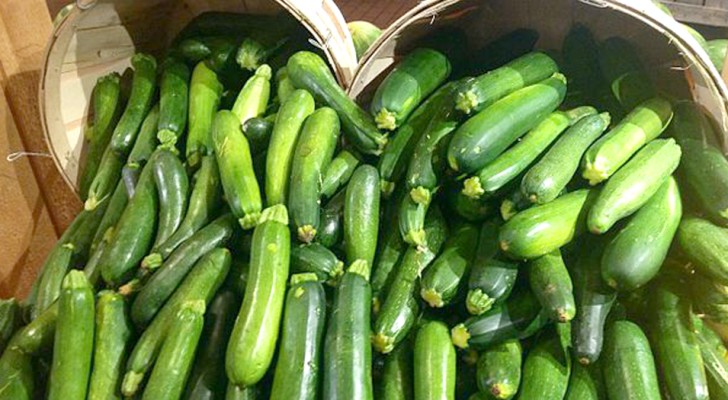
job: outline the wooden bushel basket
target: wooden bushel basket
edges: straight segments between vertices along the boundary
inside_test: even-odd
[[[197,15],[207,11],[223,11],[256,14],[290,13],[306,28],[317,45],[323,49],[340,83],[346,87],[351,80],[357,65],[353,44],[342,15],[332,0],[96,0],[77,0],[77,5],[56,28],[47,48],[39,95],[41,117],[45,136],[57,165],[69,185],[77,190],[84,143],[83,132],[92,91],[97,78],[113,71],[121,72],[130,66],[130,58],[138,50],[159,56],[182,28]]]

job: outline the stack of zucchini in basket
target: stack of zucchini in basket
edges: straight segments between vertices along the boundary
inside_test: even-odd
[[[345,96],[322,57],[309,49],[298,26],[289,19],[208,12],[190,22],[160,61],[144,53],[133,56],[131,77],[113,73],[99,79],[93,94],[81,191],[86,206],[55,245],[27,299],[0,302],[0,399],[109,399],[491,399],[728,399],[728,358],[718,331],[728,319],[728,162],[721,151],[722,133],[698,104],[661,94],[629,43],[620,37],[598,42],[583,25],[572,28],[560,54],[533,51],[539,33],[520,28],[469,54],[454,47],[457,29],[426,38],[385,76],[364,108]]]

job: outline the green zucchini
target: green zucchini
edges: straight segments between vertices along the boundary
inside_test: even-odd
[[[54,340],[53,361],[49,380],[48,399],[82,399],[86,397],[92,361],[94,342],[94,297],[92,289],[82,271],[74,270],[69,272],[64,281],[58,304],[58,321]]]
[[[25,354],[32,356],[37,356],[51,352],[53,344],[58,314],[58,302],[56,302],[44,311],[13,335],[7,345],[8,350],[15,349]]]
[[[295,87],[308,90],[320,101],[335,110],[341,120],[341,124],[346,137],[360,152],[368,154],[380,154],[387,142],[387,137],[378,131],[374,122],[370,116],[345,94],[334,78],[329,68],[321,57],[314,53],[305,51],[299,51],[289,58],[287,65],[288,75]]]
[[[10,348],[3,352],[0,358],[0,399],[7,400],[30,400],[36,398],[35,393],[36,386],[35,379],[36,375],[33,367],[32,358],[18,349]]]
[[[533,52],[519,57],[496,69],[479,76],[468,84],[460,88],[456,96],[456,105],[457,109],[467,114],[480,112],[500,99],[515,91],[539,82],[550,77],[554,73],[558,72],[558,66],[552,58],[542,52]]]
[[[586,366],[579,363],[573,363],[567,392],[564,398],[566,400],[606,400],[606,389],[603,382],[602,371],[599,364]]]
[[[519,187],[504,198],[499,208],[500,216],[504,221],[508,221],[519,212],[530,208],[533,204],[523,193]]]
[[[522,349],[520,341],[516,339],[511,339],[489,347],[479,354],[477,365],[477,381],[478,387],[481,392],[488,393],[492,398],[505,400],[513,398],[517,391],[521,381],[522,357]]]
[[[370,105],[370,112],[374,116],[378,129],[393,131],[402,124],[417,106],[431,93],[447,79],[451,71],[451,64],[445,55],[435,50],[427,48],[420,48],[414,50],[398,63],[377,88]]]
[[[218,211],[221,198],[221,192],[219,170],[215,156],[211,155],[202,158],[201,165],[194,178],[194,185],[190,197],[187,210],[184,218],[177,230],[164,243],[153,249],[151,254],[144,258],[141,267],[153,270],[160,266],[165,259],[181,244],[210,221]]]
[[[696,330],[695,336],[698,342],[702,359],[704,363],[710,398],[717,400],[721,400],[728,399],[728,362],[725,358],[724,346],[721,350],[714,345],[711,336],[715,337],[715,333],[706,328],[697,317],[692,319],[700,324],[695,324]]]
[[[249,274],[244,299],[230,339],[226,353],[226,370],[229,380],[237,385],[250,386],[258,382],[266,372],[272,360],[278,336],[285,294],[286,279],[288,275],[290,256],[290,235],[288,227],[288,215],[285,205],[277,205],[266,209],[261,217],[261,221],[254,231]]]
[[[455,349],[450,339],[447,325],[438,321],[431,321],[419,328],[416,337],[414,351],[414,395],[416,399],[446,399],[455,400],[456,354]]]
[[[248,139],[252,154],[254,158],[262,153],[267,151],[272,133],[276,116],[277,118],[277,113],[272,119],[257,117],[248,119],[243,125],[243,133]]]
[[[296,89],[293,84],[293,83],[288,75],[287,67],[284,66],[276,71],[275,79],[276,87],[276,93],[278,101],[282,105],[288,98]]]
[[[644,206],[634,214],[625,227],[612,239],[606,247],[601,264],[602,277],[608,285],[618,290],[631,291],[645,284],[655,276],[662,266],[679,225],[682,214],[682,207],[679,190],[677,184],[673,178],[668,178]]]
[[[267,205],[285,204],[288,197],[288,190],[292,164],[297,141],[305,120],[313,112],[315,107],[313,98],[306,90],[294,90],[282,103],[277,115],[270,141],[266,163],[265,193]]]
[[[661,399],[654,358],[647,338],[638,325],[626,320],[619,320],[613,322],[606,332],[604,346],[603,369],[605,384],[609,399]]]
[[[108,236],[107,232],[117,224],[128,202],[129,198],[123,182],[119,181],[110,199],[103,216],[100,221],[91,243],[90,250],[91,254],[95,253],[98,247],[102,241],[107,242]]]
[[[320,215],[321,181],[325,168],[329,164],[335,150],[339,129],[339,120],[334,109],[323,107],[315,111],[307,118],[297,143],[292,162],[290,178],[290,186],[288,204],[295,231],[299,240],[304,243],[310,243],[316,236]]]
[[[559,248],[570,242],[586,228],[586,219],[595,197],[598,195],[598,191],[581,189],[564,195],[550,203],[533,207],[518,213],[501,227],[499,237],[501,249],[513,257],[529,259],[539,257]]]
[[[240,45],[236,54],[236,62],[243,70],[254,71],[269,60],[271,56],[283,47],[289,38],[284,38],[278,41],[267,39],[265,35],[257,39],[252,37],[245,38]]]
[[[143,122],[138,135],[131,150],[124,166],[121,171],[121,178],[125,185],[129,197],[132,197],[139,179],[142,168],[147,164],[159,143],[157,139],[157,127],[159,119],[159,106],[155,105],[150,110]]]
[[[482,168],[495,159],[521,136],[533,128],[542,120],[557,108],[563,99],[566,91],[566,78],[558,73],[543,81],[516,91],[501,99],[469,119],[456,130],[450,142],[447,156],[450,167],[454,170],[463,173],[472,173]],[[511,118],[503,119],[509,114]]]
[[[184,398],[203,400],[210,400],[219,399],[224,397],[227,381],[224,369],[224,357],[225,347],[235,319],[235,312],[239,304],[239,300],[237,294],[230,290],[223,289],[218,292],[206,312],[205,323],[198,352],[195,357],[194,365],[186,386]]]
[[[571,370],[571,360],[568,350],[564,346],[560,331],[568,331],[569,324],[560,324],[554,329],[549,329],[536,339],[535,343],[526,357],[523,366],[522,388],[519,393],[519,399],[563,399],[567,391]]]
[[[248,119],[261,116],[265,112],[268,102],[270,94],[270,81],[272,74],[270,66],[264,64],[256,69],[255,73],[245,84],[239,93],[231,111],[238,119],[241,127]]]
[[[63,244],[54,246],[46,260],[38,277],[37,294],[36,300],[31,312],[31,317],[35,318],[57,300],[61,292],[62,282],[69,271],[73,269],[73,255],[74,249],[72,244]]]
[[[515,284],[520,264],[505,259],[499,254],[498,241],[499,225],[492,221],[486,221],[480,229],[479,239],[474,257],[468,282],[468,291],[465,304],[469,314],[480,315],[491,309],[494,304],[500,303],[508,298]]]
[[[424,229],[429,239],[427,248],[419,249],[415,247],[408,248],[400,262],[385,299],[377,316],[374,325],[372,343],[375,349],[384,354],[391,352],[397,344],[403,340],[413,326],[418,315],[420,306],[416,293],[418,278],[424,269],[436,258],[447,234],[447,227],[443,216],[438,207],[434,205],[428,213],[425,223]]]
[[[376,393],[376,398],[384,400],[412,400],[414,397],[414,387],[413,380],[414,376],[413,367],[413,345],[410,340],[405,340],[393,350],[390,354],[386,356],[382,373]]]
[[[316,241],[329,248],[333,248],[340,243],[343,237],[343,209],[345,204],[346,190],[341,190],[328,201],[321,210],[318,231],[316,237]]]
[[[549,146],[555,140],[570,126],[591,115],[596,113],[595,108],[588,106],[582,106],[566,112],[557,111],[552,113],[537,125],[517,143],[511,148],[507,150],[473,176],[463,182],[463,194],[471,198],[479,199],[486,194],[491,195],[512,181],[532,164]]]
[[[686,217],[680,224],[678,229],[677,240],[683,252],[692,263],[696,270],[700,272],[723,285],[728,285],[728,229],[717,226],[706,220],[694,217]]]
[[[534,203],[543,204],[554,200],[566,187],[577,171],[582,156],[590,144],[596,140],[607,128],[610,122],[610,117],[608,113],[602,113],[597,115],[587,116],[572,126],[524,176],[521,183],[521,191]]]
[[[223,88],[215,72],[208,68],[204,62],[199,62],[193,71],[190,84],[188,119],[189,123],[186,145],[186,157],[191,168],[196,168],[204,155],[213,154],[213,145],[211,133],[211,127],[220,102]]]
[[[124,159],[113,151],[110,147],[107,147],[103,155],[98,169],[88,190],[88,194],[84,203],[84,209],[88,211],[96,209],[99,205],[103,203],[112,195],[112,191],[115,187],[121,175],[121,171],[124,164]]]
[[[10,338],[21,325],[21,310],[19,304],[15,298],[8,299],[0,299],[0,355],[7,346],[7,345]]]
[[[652,141],[641,150],[607,182],[596,199],[588,215],[587,222],[589,229],[592,233],[600,234],[606,232],[619,220],[632,214],[645,204],[652,197],[675,170],[680,162],[681,152],[680,148],[673,139],[661,139]]]
[[[420,284],[420,295],[431,307],[438,308],[442,307],[454,300],[458,293],[463,292],[464,282],[469,274],[472,259],[475,253],[478,240],[478,228],[471,224],[464,224],[452,233],[452,235],[444,245],[443,250],[430,266],[425,269]]]
[[[690,308],[690,301],[682,298],[681,293],[677,285],[683,286],[686,282],[671,282],[664,278],[654,285],[650,297],[650,309],[654,311],[649,317],[649,330],[651,342],[661,374],[662,379],[671,398],[680,399],[709,399],[708,387],[700,349],[696,336],[691,325]]]
[[[262,205],[260,190],[253,168],[252,159],[248,142],[241,130],[239,118],[232,112],[223,110],[217,113],[212,128],[212,134],[216,157],[219,168],[220,178],[227,202],[243,229],[249,229],[255,226],[260,216]]]
[[[230,268],[231,259],[230,252],[226,249],[219,248],[209,252],[199,261],[152,321],[150,325],[144,330],[135,345],[126,364],[126,370],[121,388],[123,395],[129,397],[135,394],[156,360],[169,327],[182,304],[189,301],[204,300],[208,303],[223,283]]]
[[[186,61],[190,63],[197,63],[209,57],[212,52],[208,42],[202,38],[188,38],[180,41],[176,46],[174,50],[178,54]]]
[[[706,320],[722,323],[728,320],[728,287],[700,273],[696,273],[692,275],[691,287],[692,287],[693,302],[696,312],[700,312],[701,316]]]
[[[344,209],[344,236],[346,255],[347,260],[350,264],[359,259],[366,261],[368,265],[372,265],[376,253],[379,224],[379,216],[380,196],[378,171],[375,167],[368,165],[363,165],[355,170],[346,189],[346,197]]]
[[[113,132],[110,143],[110,148],[116,153],[124,156],[128,154],[136,138],[140,127],[151,106],[156,90],[156,77],[157,63],[153,56],[141,53],[138,53],[133,56],[131,61],[134,72],[131,93],[125,109],[120,119]]]
[[[616,126],[592,145],[587,151],[582,162],[583,172],[583,177],[588,180],[591,185],[595,185],[609,178],[636,153],[646,144],[661,134],[669,124],[673,116],[672,107],[668,101],[659,97],[655,97],[637,106]]]
[[[347,27],[351,35],[354,46],[357,59],[361,59],[362,57],[371,46],[382,34],[382,30],[375,25],[367,21],[352,21],[347,23]]]
[[[93,363],[88,392],[88,399],[95,400],[121,398],[120,387],[123,370],[131,343],[133,328],[129,318],[126,304],[122,295],[111,291],[101,291],[98,296],[96,307],[95,343],[93,357]]]
[[[271,399],[316,399],[319,386],[319,373],[321,362],[321,346],[324,333],[326,304],[326,297],[323,286],[319,282],[315,274],[305,273],[291,276],[291,285],[286,298],[282,335],[278,360],[276,366],[271,395]]]
[[[188,178],[184,166],[179,158],[170,151],[165,150],[161,150],[156,153],[152,166],[159,202],[159,218],[156,236],[153,247],[157,247],[166,241],[175,232],[182,222],[187,207],[188,193]]]
[[[579,364],[585,365],[592,364],[599,359],[603,347],[605,324],[616,298],[616,294],[613,289],[606,285],[601,276],[601,260],[606,242],[604,238],[591,236],[585,242],[571,271],[574,287],[574,293],[577,310],[576,316],[572,321],[572,344],[574,356]]]
[[[408,247],[403,240],[398,228],[398,219],[395,211],[390,215],[384,214],[385,225],[381,230],[381,235],[378,241],[378,246],[371,280],[372,294],[372,307],[374,315],[378,314],[382,301],[386,298],[386,294],[396,274],[396,267],[402,258]]]
[[[716,39],[707,41],[707,51],[713,64],[715,65],[716,69],[721,73],[724,69],[725,61],[728,50],[728,39]]]
[[[371,371],[372,359],[370,340],[370,316],[371,288],[368,280],[370,273],[369,265],[363,260],[356,260],[348,269],[338,285],[325,336],[323,358],[323,398],[333,400],[356,399],[369,400],[373,399],[372,375]]]
[[[562,323],[569,322],[574,318],[576,311],[572,282],[559,249],[538,258],[529,261],[529,283],[532,290],[538,299],[544,309],[552,319]]]
[[[190,71],[186,64],[173,58],[169,58],[163,62],[160,85],[160,111],[157,136],[161,144],[169,148],[173,148],[184,132],[187,124],[189,99]]]
[[[347,184],[360,163],[359,157],[350,151],[342,150],[332,160],[327,167],[322,177],[321,192],[322,197],[329,198],[335,194],[339,189]]]
[[[417,247],[425,247],[428,245],[426,233],[424,228],[425,218],[429,208],[429,202],[416,202],[411,195],[408,193],[403,195],[400,201],[400,207],[398,213],[398,224],[400,233],[404,242]]]
[[[153,369],[142,396],[142,400],[162,399],[167,400],[179,399],[183,392],[186,381],[190,373],[204,323],[205,303],[204,299],[183,303],[169,326],[166,335]]]
[[[230,214],[225,214],[194,234],[174,251],[159,269],[155,271],[135,298],[131,308],[131,317],[137,326],[144,326],[148,324],[162,307],[178,286],[200,258],[217,247],[225,245],[232,235],[234,230],[234,217]]]
[[[441,155],[445,149],[451,135],[457,127],[457,122],[452,117],[452,109],[442,108],[433,118],[425,131],[419,139],[412,154],[406,177],[406,184],[412,198],[416,203],[429,203],[430,199],[440,183],[440,178],[446,169],[445,159]]]
[[[291,272],[299,274],[308,273],[312,273],[316,275],[319,281],[328,283],[333,286],[337,283],[340,277],[343,273],[343,264],[333,252],[323,245],[319,243],[313,243],[309,245],[296,246],[291,251]]]
[[[158,201],[152,167],[148,164],[143,170],[134,195],[129,201],[114,229],[103,257],[99,262],[99,268],[104,281],[110,285],[118,285],[131,276],[144,256],[151,247],[157,221],[158,209]]]
[[[632,109],[655,94],[655,90],[635,48],[626,40],[621,37],[611,37],[601,43],[599,50],[599,58],[600,68],[611,88],[612,93],[623,107],[628,110]]]

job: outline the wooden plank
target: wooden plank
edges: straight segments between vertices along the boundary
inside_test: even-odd
[[[713,8],[665,1],[663,3],[668,6],[673,15],[678,21],[690,23],[696,23],[713,26],[724,27],[728,27],[728,9]]]
[[[701,0],[676,0],[677,3],[686,4],[699,5],[703,5],[705,1]]]
[[[715,8],[728,9],[728,0],[705,0],[705,4],[703,4],[707,7]]]

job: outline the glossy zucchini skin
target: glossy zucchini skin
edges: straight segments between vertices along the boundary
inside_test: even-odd
[[[156,247],[165,242],[179,227],[183,219],[187,206],[189,182],[185,168],[181,160],[169,150],[160,150],[152,161],[152,167],[159,200],[159,219],[156,235],[153,246]]]
[[[191,168],[197,168],[204,155],[213,154],[213,144],[210,130],[219,105],[223,89],[216,73],[209,68],[204,62],[200,62],[193,70],[190,85],[188,118],[189,124],[186,145],[186,157]]]
[[[370,112],[374,117],[378,128],[393,131],[400,126],[422,101],[448,78],[451,70],[450,62],[445,55],[435,50],[427,48],[419,48],[409,53],[384,79],[375,92],[370,107]]]
[[[326,282],[334,287],[343,273],[343,262],[339,260],[336,254],[320,243],[313,243],[308,245],[296,246],[291,251],[291,271],[296,274],[311,273],[315,274],[320,282]]]
[[[232,108],[231,111],[239,120],[239,125],[242,126],[245,122],[251,118],[262,116],[267,106],[270,95],[270,80],[272,75],[271,67],[265,64],[257,68],[253,76],[248,79],[243,87],[240,91]]]
[[[111,148],[115,153],[126,156],[131,149],[143,120],[150,108],[156,89],[156,81],[157,61],[150,55],[138,53],[132,59],[132,64],[134,71],[134,76],[132,84],[132,88],[127,105],[112,135],[110,143]]]
[[[552,252],[533,260],[529,261],[529,283],[532,290],[538,299],[542,306],[549,314],[552,319],[561,323],[565,323],[570,321],[574,318],[576,311],[572,281],[559,249]]]
[[[414,399],[414,387],[413,380],[414,376],[413,365],[413,344],[411,340],[405,340],[392,351],[384,360],[384,364],[381,377],[375,389],[376,398],[386,400],[410,400]]]
[[[536,342],[526,357],[523,367],[522,387],[519,393],[519,398],[528,399],[536,398],[551,399],[563,399],[567,391],[571,369],[571,358],[566,346],[568,342],[568,324],[557,324],[554,329],[549,329],[536,339]],[[563,335],[567,336],[565,340],[560,337]]]
[[[341,150],[332,160],[326,169],[322,178],[321,193],[324,198],[331,198],[337,191],[348,183],[360,163],[359,156],[347,150]]]
[[[683,252],[698,271],[723,285],[728,285],[728,229],[717,226],[706,220],[694,217],[685,217],[678,228],[677,240]]]
[[[579,363],[573,363],[567,392],[564,398],[566,400],[605,400],[607,397],[600,364],[586,366]]]
[[[638,325],[626,320],[614,321],[606,331],[604,351],[603,370],[608,397],[618,399],[660,399],[661,397],[653,353],[647,338]]]
[[[540,121],[556,109],[563,99],[566,91],[566,78],[562,75],[556,74],[550,78],[512,93],[469,119],[456,130],[450,142],[447,157],[450,168],[461,173],[473,173],[495,159],[521,136],[532,128]],[[514,115],[519,117],[504,120],[504,115]]]
[[[316,236],[316,241],[329,248],[334,248],[339,245],[343,237],[343,209],[345,204],[346,190],[341,190],[330,199],[326,203],[322,208],[320,214],[319,231]]]
[[[376,252],[379,227],[379,220],[380,196],[378,171],[375,167],[368,165],[363,165],[356,169],[346,189],[346,197],[344,209],[344,238],[347,262],[351,264],[357,260],[365,260],[369,266],[373,264]]]
[[[163,61],[160,85],[160,115],[157,135],[161,144],[170,148],[175,146],[178,140],[182,135],[187,125],[189,97],[189,91],[191,72],[185,63],[171,57]]]
[[[519,340],[515,339],[511,339],[492,346],[479,353],[477,365],[477,384],[480,391],[484,393],[489,397],[506,400],[514,397],[520,385],[522,372],[522,347]]]
[[[414,354],[414,398],[419,399],[442,399],[455,400],[456,373],[456,355],[455,348],[450,340],[448,326],[439,321],[432,321],[426,323],[418,329],[415,341]]]

